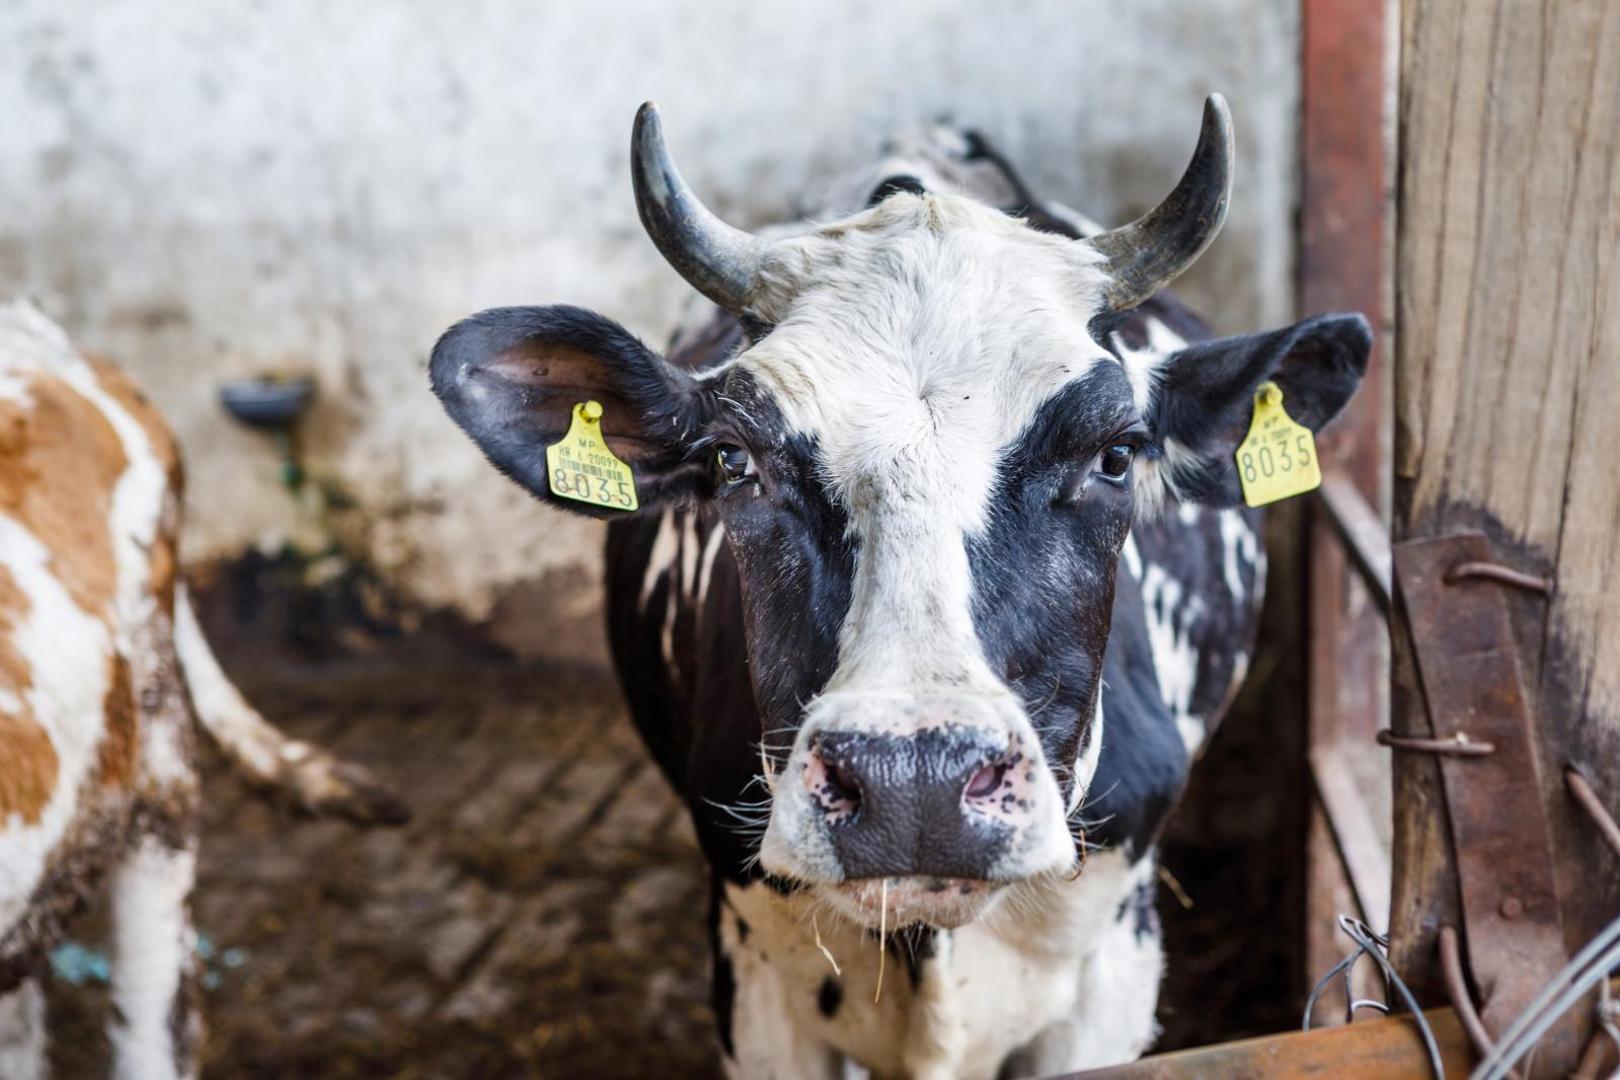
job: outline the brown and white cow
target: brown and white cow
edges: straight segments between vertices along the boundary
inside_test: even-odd
[[[306,808],[366,821],[400,820],[403,809],[360,770],[278,732],[247,704],[216,662],[176,573],[182,469],[174,438],[154,408],[117,369],[79,354],[59,328],[26,303],[0,304],[0,1078],[26,1080],[45,1075],[43,1000],[36,976],[47,950],[104,879],[111,885],[114,1074],[131,1080],[195,1075],[200,1031],[188,900],[194,878],[199,794],[192,720],[198,718],[251,780],[286,791]]]

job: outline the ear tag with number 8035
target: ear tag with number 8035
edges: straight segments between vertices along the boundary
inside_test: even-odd
[[[1283,393],[1275,382],[1267,381],[1256,390],[1251,426],[1235,457],[1245,502],[1249,507],[1257,507],[1313,490],[1320,485],[1322,479],[1312,432],[1292,419],[1283,407]]]
[[[562,440],[547,447],[546,454],[550,490],[557,496],[615,510],[634,511],[639,507],[631,468],[614,454],[604,441],[600,425],[604,410],[597,401],[587,401],[574,405],[570,428]]]

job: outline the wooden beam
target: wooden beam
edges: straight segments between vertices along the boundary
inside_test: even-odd
[[[1310,752],[1311,773],[1341,862],[1348,876],[1363,921],[1380,933],[1387,933],[1390,901],[1390,863],[1370,810],[1354,781],[1354,772],[1337,749],[1332,747],[1315,747]]]
[[[1387,288],[1385,46],[1387,20],[1385,0],[1302,0],[1300,175],[1298,305],[1302,312],[1361,311],[1382,332]],[[1305,638],[1309,643],[1307,743],[1312,752],[1349,740],[1370,741],[1383,720],[1387,679],[1380,614],[1349,574],[1345,555],[1321,512],[1312,514],[1308,532],[1310,560]],[[1387,497],[1386,373],[1377,345],[1367,374],[1348,412],[1336,421],[1318,444],[1332,481],[1360,494],[1362,506],[1382,507]],[[1352,907],[1353,890],[1340,862],[1333,830],[1318,804],[1312,803],[1307,823],[1304,982],[1307,987],[1345,952],[1334,918]],[[1336,1023],[1334,1011],[1323,1008],[1319,1019]]]
[[[1554,580],[1552,596],[1504,587],[1537,737],[1542,795],[1550,818],[1568,946],[1575,949],[1620,907],[1620,874],[1592,873],[1610,857],[1597,831],[1564,791],[1565,763],[1583,766],[1606,806],[1620,801],[1620,607],[1613,600],[1620,583],[1620,156],[1620,4],[1599,2],[1477,4],[1462,0],[1409,0],[1402,8],[1399,217],[1397,259],[1400,334],[1396,367],[1396,541],[1479,529],[1491,538],[1498,561]],[[1421,994],[1438,986],[1434,939],[1439,924],[1458,921],[1455,879],[1436,763],[1420,754],[1396,756],[1396,856],[1392,934],[1394,960]],[[1395,730],[1425,736],[1430,727],[1398,623]]]
[[[1346,477],[1336,474],[1325,477],[1317,493],[1317,504],[1383,617],[1387,619],[1391,604],[1393,555],[1388,528],[1375,509],[1367,502],[1353,482]]]
[[[1380,1018],[1340,1027],[1262,1037],[1145,1058],[1133,1063],[1069,1075],[1066,1080],[1248,1080],[1255,1077],[1331,1077],[1340,1080],[1431,1080],[1433,1074],[1416,1026],[1409,1018]],[[1447,1076],[1465,1077],[1472,1062],[1470,1045],[1453,1010],[1434,1009],[1423,1014],[1435,1036]]]

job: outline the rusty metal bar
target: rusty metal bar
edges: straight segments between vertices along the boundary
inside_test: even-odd
[[[1445,583],[1450,584],[1473,578],[1490,580],[1511,586],[1550,595],[1552,590],[1551,580],[1488,561],[1467,561],[1448,569],[1444,576]]]
[[[1443,742],[1466,733],[1473,742],[1493,742],[1496,751],[1486,756],[1440,756],[1442,783],[1450,825],[1470,970],[1482,993],[1481,1014],[1487,1030],[1502,1035],[1567,959],[1559,894],[1533,729],[1505,599],[1498,589],[1459,588],[1446,582],[1457,567],[1472,563],[1494,565],[1489,540],[1479,533],[1409,540],[1396,545],[1395,568],[1422,690],[1434,735]],[[1536,1049],[1540,1066],[1565,1074],[1573,1068],[1584,1043],[1577,1019],[1559,1019]]]
[[[1571,795],[1588,815],[1604,840],[1616,854],[1620,856],[1620,826],[1604,806],[1584,776],[1576,766],[1568,766],[1565,771],[1566,786]]]
[[[1179,1080],[1189,1077],[1204,1080],[1247,1080],[1259,1076],[1329,1076],[1346,1080],[1427,1080],[1432,1076],[1416,1023],[1408,1016],[1362,1020],[1354,1024],[1249,1039],[1144,1058],[1132,1063],[1073,1074],[1067,1080]],[[1447,1007],[1423,1013],[1434,1034],[1448,1076],[1466,1076],[1471,1063],[1471,1047],[1455,1012]]]
[[[1334,746],[1317,746],[1308,751],[1311,774],[1341,862],[1364,921],[1380,932],[1388,928],[1391,887],[1390,868],[1370,810],[1355,784],[1351,770]]]
[[[1473,739],[1465,732],[1459,732],[1442,739],[1413,736],[1400,736],[1387,729],[1379,731],[1375,739],[1380,745],[1393,749],[1443,755],[1470,757],[1482,757],[1495,753],[1495,744],[1486,741]]]
[[[1379,516],[1352,481],[1340,475],[1331,475],[1324,478],[1316,493],[1318,505],[1385,619],[1390,615],[1393,555],[1389,531]]]
[[[1494,1044],[1475,1008],[1463,973],[1458,933],[1454,927],[1447,925],[1440,928],[1439,943],[1441,966],[1449,997],[1463,1027],[1478,1056],[1482,1059],[1492,1052]]]

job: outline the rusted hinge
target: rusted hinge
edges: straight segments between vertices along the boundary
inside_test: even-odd
[[[1467,961],[1481,995],[1483,1024],[1497,1038],[1568,959],[1535,741],[1508,612],[1500,589],[1520,582],[1503,574],[1478,572],[1480,566],[1495,566],[1488,540],[1478,533],[1402,542],[1395,547],[1395,572],[1435,741],[1454,750],[1439,757],[1460,892]],[[1579,1052],[1577,1023],[1566,1019],[1538,1048],[1537,1062],[1559,1074],[1572,1067]],[[1455,746],[1491,746],[1489,753],[1457,754]]]

